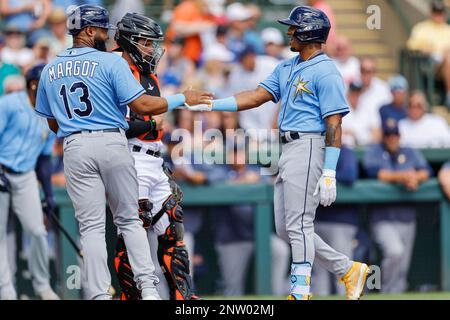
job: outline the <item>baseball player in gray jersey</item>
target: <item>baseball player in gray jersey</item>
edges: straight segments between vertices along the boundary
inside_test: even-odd
[[[64,166],[68,193],[74,205],[76,217],[79,223],[82,248],[84,255],[83,260],[89,298],[95,299],[112,299],[109,290],[111,279],[107,263],[107,255],[105,239],[105,205],[107,200],[113,214],[114,223],[121,231],[128,250],[130,263],[134,274],[134,278],[143,300],[151,300],[160,299],[155,287],[158,280],[151,260],[148,242],[138,214],[138,188],[137,177],[132,156],[129,152],[125,131],[128,127],[125,117],[127,105],[138,114],[151,115],[164,113],[186,103],[198,103],[211,101],[212,95],[191,91],[164,98],[146,95],[142,86],[133,76],[126,61],[122,57],[106,52],[107,30],[116,28],[109,24],[109,15],[106,9],[98,6],[83,5],[74,9],[68,16],[68,29],[73,38],[74,46],[61,53],[43,70],[38,89],[36,112],[47,118],[51,129],[64,139]]]
[[[336,167],[340,152],[341,142],[341,119],[350,111],[344,94],[345,90],[343,80],[335,65],[329,57],[322,52],[322,44],[326,42],[331,27],[329,19],[322,11],[306,6],[301,6],[293,9],[288,19],[278,20],[289,27],[287,34],[290,38],[291,50],[300,54],[295,57],[279,64],[270,76],[254,90],[240,93],[232,97],[213,101],[210,105],[187,106],[191,110],[206,111],[237,111],[255,108],[268,101],[280,102],[280,111],[278,121],[282,145],[282,153],[279,162],[279,173],[275,183],[274,203],[275,207],[275,224],[278,235],[290,242],[293,259],[291,269],[291,293],[288,300],[310,300],[311,269],[315,258],[324,268],[337,275],[345,283],[347,299],[359,299],[362,294],[369,267],[365,264],[350,261],[348,257],[336,251],[326,244],[314,231],[315,212],[320,202],[323,206],[330,206],[336,199]]]

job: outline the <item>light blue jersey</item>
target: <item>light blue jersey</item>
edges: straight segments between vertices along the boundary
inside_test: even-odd
[[[133,77],[128,64],[122,57],[115,54],[99,51],[93,48],[86,47],[84,48],[71,48],[61,53],[50,63],[43,70],[39,84],[37,97],[36,112],[45,117],[56,119],[59,126],[58,137],[64,137],[81,130],[97,130],[117,128],[128,129],[128,125],[125,119],[127,104],[133,101],[145,92],[141,84]]]
[[[339,114],[346,115],[349,111],[349,107],[345,97],[345,89],[343,80],[334,63],[326,54],[321,54],[305,62],[301,61],[300,55],[279,64],[270,76],[259,85],[273,95],[273,101],[281,103],[278,122],[278,126],[281,132],[294,131],[299,132],[318,133],[322,133],[326,131],[326,125],[324,119],[330,115]]]
[[[10,169],[17,172],[23,173],[34,169],[38,158],[40,154],[50,155],[53,148],[54,139],[49,134],[49,130],[47,122],[43,119],[35,114],[26,92],[22,91],[4,96],[0,98],[0,163]]]

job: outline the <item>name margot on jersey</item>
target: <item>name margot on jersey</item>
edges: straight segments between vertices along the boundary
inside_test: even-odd
[[[69,60],[69,61],[60,62],[53,66],[49,67],[48,71],[49,79],[50,83],[54,81],[54,80],[58,80],[65,77],[80,76],[87,77],[93,77],[96,68],[100,63],[92,61]]]

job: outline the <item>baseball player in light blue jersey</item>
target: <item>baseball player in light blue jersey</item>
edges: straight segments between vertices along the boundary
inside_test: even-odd
[[[326,269],[335,274],[345,283],[347,299],[359,299],[362,294],[369,267],[365,264],[350,261],[348,257],[336,251],[326,244],[314,231],[315,212],[318,205],[329,206],[336,200],[336,167],[340,152],[341,142],[341,119],[350,111],[344,93],[344,83],[332,60],[322,52],[322,44],[326,42],[330,29],[329,19],[322,11],[306,6],[301,6],[293,9],[288,19],[278,21],[289,26],[287,34],[290,38],[291,50],[300,54],[295,57],[279,64],[270,76],[254,90],[240,93],[230,98],[215,100],[209,105],[187,106],[192,110],[240,111],[257,107],[268,101],[280,102],[280,110],[278,122],[282,144],[282,153],[279,163],[279,173],[275,183],[274,203],[275,207],[275,224],[278,235],[290,243],[292,251],[291,288],[290,300],[307,300],[311,298],[310,292],[311,270],[315,258]]]
[[[126,61],[122,57],[106,52],[106,42],[108,38],[108,29],[116,29],[109,22],[109,12],[102,7],[90,5],[81,5],[70,12],[68,18],[68,29],[73,38],[74,47],[62,52],[43,70],[38,89],[36,112],[48,119],[49,126],[60,137],[64,137],[64,168],[67,184],[67,191],[74,205],[76,217],[79,223],[82,248],[84,254],[83,265],[87,281],[88,296],[92,299],[111,299],[109,292],[111,277],[108,269],[105,236],[105,204],[107,200],[113,214],[114,223],[120,228],[126,244],[135,281],[143,299],[160,299],[155,287],[158,280],[154,273],[155,269],[150,256],[150,250],[144,229],[138,214],[138,184],[132,156],[129,152],[125,130],[129,128],[125,118],[127,104],[136,113],[146,115],[160,114],[190,102],[198,103],[210,101],[213,96],[201,92],[191,91],[164,98],[146,95],[143,87],[133,76]]]
[[[18,217],[26,233],[30,235],[31,245],[28,263],[32,278],[33,289],[41,299],[48,300],[59,299],[50,286],[47,233],[44,223],[37,178],[34,170],[39,156],[51,152],[51,148],[54,138],[49,136],[48,124],[34,113],[33,108],[38,78],[36,74],[42,72],[43,65],[37,65],[29,70],[26,75],[27,85],[27,91],[21,91],[9,94],[0,98],[0,173],[0,188],[0,299],[9,300],[17,299],[17,293],[14,287],[11,274],[9,268],[7,252],[7,222],[10,203],[14,212]],[[50,202],[51,193],[48,197]]]

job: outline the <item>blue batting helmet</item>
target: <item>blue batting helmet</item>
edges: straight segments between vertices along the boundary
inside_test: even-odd
[[[86,27],[91,26],[107,29],[116,29],[116,27],[109,23],[109,14],[107,10],[101,6],[84,4],[86,5],[81,5],[68,10],[68,14],[67,23],[68,33],[72,35],[76,35],[82,30]]]
[[[44,63],[40,63],[33,66],[26,72],[25,77],[27,87],[28,89],[30,85],[33,80],[39,81],[40,78],[45,65]]]
[[[320,10],[307,6],[298,6],[293,9],[287,19],[278,20],[278,22],[285,25],[298,27],[297,28],[293,36],[301,43],[311,43],[313,42],[326,43],[331,27],[330,21],[326,14]]]

